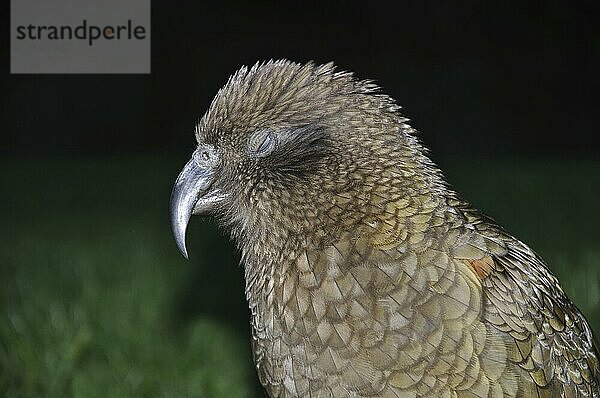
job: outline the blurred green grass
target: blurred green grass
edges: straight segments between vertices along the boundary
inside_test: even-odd
[[[13,158],[0,161],[0,356],[0,396],[12,397],[260,397],[251,361],[246,307],[243,296],[242,273],[232,246],[211,221],[193,221],[188,239],[191,256],[189,264],[180,257],[170,235],[167,210],[171,184],[186,159],[160,156],[129,157],[49,158]],[[450,181],[465,198],[497,220],[544,257],[569,294],[591,322],[594,329],[600,332],[600,218],[598,202],[600,195],[600,161],[521,160],[517,159],[490,160],[470,159],[466,161],[441,161]]]

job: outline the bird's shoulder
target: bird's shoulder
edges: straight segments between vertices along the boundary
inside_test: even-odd
[[[387,204],[388,211],[377,219],[366,218],[366,227],[344,235],[326,248],[321,256],[313,262],[317,275],[331,275],[332,269],[344,276],[330,285],[337,289],[344,281],[373,296],[380,302],[389,302],[403,316],[389,317],[392,324],[396,320],[413,322],[421,316],[432,331],[439,327],[431,319],[456,316],[461,318],[461,322],[448,321],[442,326],[448,334],[454,326],[476,329],[479,320],[501,338],[506,346],[507,360],[531,376],[531,381],[519,388],[543,395],[550,392],[560,391],[566,396],[600,396],[600,366],[591,330],[585,318],[564,292],[558,281],[539,256],[526,245],[505,231],[491,219],[464,202],[453,198],[449,200],[443,212],[438,212],[435,203],[427,203],[426,199],[413,199],[413,203],[395,201]],[[455,350],[465,349],[456,345]]]
[[[510,350],[511,360],[529,373],[535,384],[535,391],[541,394],[559,391],[565,396],[600,396],[600,367],[591,329],[586,319],[565,293],[556,277],[551,273],[542,259],[525,244],[508,233],[492,220],[465,203],[459,203],[454,205],[465,219],[470,238],[457,249],[470,269],[478,276],[483,294],[483,316],[485,320],[512,339],[516,349]]]
[[[336,397],[342,391],[366,395],[390,391],[402,396],[410,392],[422,396],[439,396],[443,390],[479,396],[555,396],[598,396],[598,362],[588,324],[537,255],[486,217],[465,204],[451,202],[440,212],[438,203],[428,202],[428,198],[410,198],[419,204],[397,201],[385,203],[386,211],[378,216],[368,213],[359,226],[323,238],[318,244],[307,242],[268,279],[271,286],[264,297],[266,311],[256,316],[254,327],[259,375],[271,385],[296,393],[310,390],[316,384]]]

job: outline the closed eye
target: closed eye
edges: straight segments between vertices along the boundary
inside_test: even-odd
[[[266,130],[259,130],[254,133],[249,139],[248,144],[248,149],[250,154],[254,157],[260,158],[265,157],[272,153],[275,149],[277,143],[277,139],[275,135],[272,131]]]
[[[315,164],[328,155],[330,149],[328,143],[326,130],[317,125],[305,125],[299,127],[276,130],[268,129],[257,130],[248,137],[248,152],[252,158],[260,159],[261,167],[268,170],[294,174],[298,175],[313,172]]]
[[[271,134],[267,134],[264,138],[263,142],[262,142],[257,150],[257,154],[263,154],[263,155],[268,152],[273,148],[275,143],[275,139]]]

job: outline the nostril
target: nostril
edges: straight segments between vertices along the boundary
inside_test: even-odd
[[[217,162],[218,158],[218,154],[216,152],[215,148],[207,144],[203,144],[194,152],[192,156],[197,165],[202,168],[210,168],[214,167]]]

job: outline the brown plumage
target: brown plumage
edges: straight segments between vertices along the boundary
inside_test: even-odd
[[[251,317],[254,358],[260,379],[270,397],[600,397],[600,368],[589,325],[541,260],[531,249],[466,203],[448,187],[392,99],[382,94],[373,83],[356,79],[350,73],[335,72],[332,64],[319,66],[277,61],[240,69],[221,89],[197,127],[198,149],[178,179],[172,197],[173,230],[183,253],[185,228],[191,214],[212,213],[231,231],[241,253]]]

